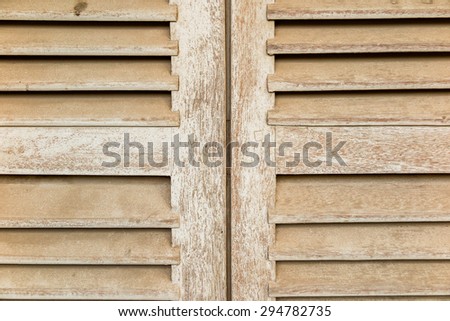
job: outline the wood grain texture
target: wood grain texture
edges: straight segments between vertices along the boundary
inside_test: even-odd
[[[172,59],[174,74],[180,77],[179,91],[173,93],[173,109],[180,112],[180,126],[178,132],[182,142],[190,141],[193,147],[196,142],[200,143],[201,148],[193,148],[193,158],[199,162],[204,156],[202,149],[206,143],[216,142],[226,146],[226,97],[225,0],[202,1],[194,0],[174,0],[170,2],[178,6],[180,14],[176,23],[171,24],[172,39],[179,41],[180,54]],[[173,243],[181,248],[181,265],[173,267],[173,281],[181,287],[181,300],[226,300],[227,289],[226,270],[226,181],[225,156],[211,159],[212,163],[217,160],[223,161],[217,166],[209,166],[203,161],[198,167],[188,163],[189,156],[186,148],[182,148],[179,160],[186,162],[186,167],[174,166],[172,173],[172,203],[174,210],[180,213],[180,228],[174,231]]]
[[[277,127],[276,137],[278,146],[283,143],[292,143],[292,147],[284,151],[285,157],[280,152],[277,158],[277,174],[372,174],[429,173],[450,173],[450,127],[336,127],[332,128],[322,127],[311,128],[299,127]],[[333,149],[341,159],[332,156]],[[305,158],[304,149],[309,154]]]
[[[23,229],[21,230],[3,230],[0,234],[0,264],[24,264],[39,265],[43,264],[62,265],[166,265],[179,263],[179,250],[171,247],[171,229],[159,230],[148,230],[139,229],[127,230],[121,229],[117,230],[105,229],[100,230],[46,229]]]
[[[298,297],[305,296],[309,297],[322,296],[410,296],[449,296],[450,292],[448,285],[450,281],[450,263],[446,261],[414,261],[392,262],[361,262],[286,262],[277,264],[277,280],[270,285],[270,296],[281,297]]]
[[[353,22],[345,24],[330,23],[326,24],[283,24],[276,26],[276,38],[268,40],[268,54],[310,54],[333,53],[372,53],[395,52],[450,52],[450,25],[446,23],[379,23],[361,23],[357,24]]]
[[[404,223],[400,224],[385,223],[381,224],[339,224],[289,225],[277,226],[276,244],[270,249],[270,259],[280,261],[311,261],[334,260],[353,261],[364,260],[450,260],[450,223]]]
[[[406,57],[375,57],[371,58],[361,57],[327,58],[277,58],[276,63],[276,74],[268,76],[268,86],[270,92],[301,91],[354,90],[391,90],[414,89],[450,89],[450,71],[449,67],[450,59],[446,57],[438,57],[408,56]]]
[[[168,56],[177,55],[177,43],[170,40],[170,31],[168,26],[152,25],[148,26],[132,25],[65,25],[43,24],[28,24],[24,25],[14,24],[7,25],[3,24],[0,28],[0,55],[69,56]]]
[[[431,91],[415,92],[401,92],[333,93],[278,94],[276,98],[276,109],[268,111],[268,121],[269,125],[290,126],[426,126],[448,126],[450,118],[450,95],[446,92],[435,92]]]
[[[179,296],[179,289],[170,282],[170,267],[132,267],[110,266],[105,267],[95,266],[33,266],[1,265],[0,270],[0,298],[20,300],[30,299],[35,300],[43,299],[64,300],[177,300]]]
[[[274,71],[274,58],[267,55],[266,40],[274,37],[274,23],[266,21],[266,5],[273,1],[261,0],[232,0],[232,22],[231,56],[231,142],[238,142],[238,148],[233,149],[232,158],[231,194],[232,206],[231,220],[232,228],[231,250],[232,254],[232,300],[269,300],[267,284],[274,278],[274,266],[268,259],[268,248],[274,237],[274,227],[268,223],[267,213],[274,206],[276,178],[275,169],[262,162],[255,167],[245,167],[240,163],[249,161],[239,150],[243,143],[254,142],[262,143],[266,134],[274,135],[274,129],[266,124],[267,111],[274,106],[274,95],[267,92],[266,77]],[[259,144],[259,148],[249,149],[263,159],[265,150]]]
[[[404,0],[400,1],[388,0],[349,0],[339,1],[317,0],[277,0],[276,3],[268,6],[268,18],[271,19],[295,20],[308,19],[380,19],[403,18],[439,18],[450,17],[450,5],[447,0],[435,0],[431,1],[413,0]]]
[[[169,176],[171,171],[172,151],[169,147],[172,141],[172,128],[115,128],[55,127],[48,128],[44,127],[0,127],[0,135],[3,141],[0,147],[0,173],[14,175],[120,175]],[[128,157],[124,152],[126,135],[129,135],[130,143],[138,143],[142,145],[139,149],[130,145]],[[153,143],[153,161],[160,164],[151,164],[148,160],[148,143]],[[166,143],[168,152],[165,152],[164,143]],[[125,163],[126,157],[129,158],[129,164]],[[163,162],[166,157],[167,162]]]
[[[93,1],[71,0],[47,0],[27,1],[3,0],[0,4],[0,20],[33,20],[68,21],[175,21],[177,17],[177,7],[169,5],[168,0],[130,0],[126,2],[119,0],[97,0]]]
[[[154,93],[92,93],[78,94],[43,94],[39,93],[35,94],[0,94],[0,126],[61,126],[80,127],[84,126],[107,127],[166,127],[179,125],[179,113],[171,110],[171,93],[158,94]]]
[[[56,91],[103,90],[107,91],[114,90],[140,90],[169,91],[178,89],[178,78],[171,75],[171,68],[170,61],[165,59],[135,59],[131,60],[85,59],[57,59],[53,60],[35,59],[26,60],[10,59],[2,59],[0,63],[0,69],[2,73],[0,77],[0,91]]]
[[[450,178],[446,175],[391,175],[351,176],[344,175],[340,176],[307,176],[277,177],[277,193],[276,210],[271,212],[270,219],[271,223],[285,224],[306,223],[359,222],[445,222],[450,220]]]
[[[166,228],[177,227],[179,222],[178,215],[172,212],[170,204],[170,178],[144,177],[58,177],[41,176],[37,177],[23,176],[0,176],[0,228]]]
[[[277,301],[450,301],[450,296],[352,296],[348,296],[346,297],[291,297],[287,298],[285,297],[277,298]]]

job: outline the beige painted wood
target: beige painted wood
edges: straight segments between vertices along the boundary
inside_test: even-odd
[[[108,127],[114,126],[155,127],[179,126],[179,113],[171,111],[171,93],[158,94],[154,93],[111,93],[105,94],[101,93],[77,94],[9,94],[0,94],[0,126],[85,126]]]
[[[384,89],[388,90],[397,89],[450,89],[450,60],[446,57],[403,56],[401,57],[374,57],[370,58],[362,57],[327,58],[280,58],[276,60],[276,71],[274,75],[269,75],[268,82],[269,91],[273,92],[284,91],[313,91],[336,90],[377,90]]]
[[[448,285],[450,280],[450,263],[446,261],[406,261],[402,262],[301,262],[277,263],[277,280],[270,285],[270,296],[283,297],[296,297],[305,296],[309,297],[320,296],[422,296],[448,296],[450,292]]]
[[[450,3],[446,0],[347,0],[339,1],[317,0],[276,0],[276,3],[268,6],[268,18],[288,20],[293,19],[369,19],[412,18],[437,18],[450,17]]]
[[[277,158],[277,174],[375,174],[382,174],[419,173],[426,174],[450,172],[450,127],[444,127],[317,127],[313,128],[299,127],[277,127],[276,138],[279,147],[283,143],[292,143],[292,148],[287,148],[283,157],[280,152]],[[331,152],[339,146],[338,154],[344,163],[340,164],[336,158],[331,157]],[[300,156],[298,164],[290,164],[295,158],[296,153]],[[309,158],[302,157],[306,146]],[[307,159],[310,163],[303,161]],[[327,146],[329,151],[327,156]]]
[[[81,56],[168,56],[177,54],[177,43],[170,40],[169,26],[161,26],[119,25],[115,24],[107,25],[79,25],[29,24],[23,25],[13,24],[0,26],[0,55],[21,55],[68,56],[72,55]]]
[[[193,157],[200,162],[204,156],[202,149],[205,144],[215,142],[226,146],[226,95],[225,0],[200,1],[196,0],[174,0],[170,2],[178,6],[180,14],[176,23],[171,24],[172,39],[179,41],[179,55],[172,58],[173,73],[180,78],[179,91],[173,93],[173,109],[180,112],[180,127],[176,131],[180,136],[180,141],[187,142],[190,134],[192,144],[200,143],[201,148],[193,148]],[[181,264],[173,267],[173,281],[181,287],[181,300],[226,300],[227,290],[226,263],[226,179],[225,156],[209,159],[213,162],[220,159],[218,166],[209,166],[202,162],[199,167],[188,164],[188,152],[185,147],[180,152],[180,160],[187,162],[185,167],[174,165],[172,173],[172,206],[180,215],[180,228],[173,231],[173,243],[181,248]]]
[[[27,60],[9,59],[2,59],[0,63],[0,68],[2,72],[0,76],[0,91],[56,91],[79,90],[150,90],[169,91],[178,89],[178,78],[171,75],[170,61],[165,59],[90,59],[31,59]]]
[[[179,289],[170,282],[170,267],[133,267],[111,266],[107,267],[93,266],[33,266],[1,265],[0,270],[0,299],[35,299],[92,300],[177,300],[179,296]]]
[[[380,224],[339,224],[287,225],[277,226],[276,244],[270,249],[270,259],[279,261],[338,260],[350,261],[363,260],[448,260],[450,256],[450,223],[384,223]]]
[[[448,126],[450,118],[450,95],[445,92],[435,92],[431,91],[417,92],[407,92],[333,93],[296,94],[276,95],[276,109],[268,111],[268,123],[272,125],[293,126],[425,126]]]
[[[274,72],[274,58],[267,55],[266,40],[274,37],[274,24],[266,20],[266,5],[273,1],[261,0],[232,0],[231,17],[231,142],[238,142],[238,147],[233,149],[232,156],[231,189],[231,270],[232,300],[270,300],[268,293],[268,282],[274,278],[274,265],[268,259],[268,246],[272,243],[274,236],[274,226],[268,223],[267,213],[274,206],[276,181],[275,169],[262,162],[256,166],[250,167],[241,166],[241,162],[248,162],[248,158],[239,151],[243,143],[254,142],[262,143],[265,135],[270,134],[274,137],[274,128],[267,125],[267,111],[274,106],[274,95],[267,92],[266,76]],[[264,160],[264,149],[260,146],[251,150]]]
[[[0,146],[0,173],[15,175],[118,175],[169,176],[171,172],[172,151],[170,147],[172,140],[172,128],[125,128],[45,127],[0,127],[0,136],[3,140]],[[135,142],[143,145],[139,148],[130,146],[129,164],[125,164],[125,156],[124,152],[125,138],[128,133],[130,142]],[[159,164],[153,165],[148,162],[148,143],[153,143],[153,160]],[[164,144],[166,144],[168,152],[166,154]],[[165,157],[168,162],[163,162]]]
[[[5,228],[166,228],[177,227],[179,222],[178,215],[171,210],[170,201],[171,186],[169,178],[145,177],[85,177],[81,176],[73,177],[27,176],[0,176],[0,227]]]
[[[367,23],[356,23],[339,24],[334,23],[322,24],[281,24],[276,27],[276,38],[268,40],[268,54],[296,54],[327,53],[368,53],[391,52],[450,52],[450,25],[446,23],[378,23]]]
[[[15,230],[3,230],[0,234],[0,264],[29,264],[36,265],[40,264],[69,265],[154,265],[179,264],[179,250],[171,247],[171,229],[152,230],[134,229],[130,230],[122,229],[117,230],[105,229],[99,230],[63,229],[25,229]]]
[[[177,17],[177,7],[168,5],[168,0],[131,0],[125,2],[120,0],[96,0],[92,1],[86,0],[42,0],[30,1],[2,0],[0,4],[0,20],[46,20],[69,21],[175,21]]]
[[[444,222],[450,220],[450,178],[446,175],[430,175],[352,176],[343,175],[339,176],[303,176],[277,177],[277,191],[276,210],[270,213],[270,222],[280,224],[311,223],[376,222]],[[345,225],[340,226],[344,232]]]

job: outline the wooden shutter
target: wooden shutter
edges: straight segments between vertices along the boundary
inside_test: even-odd
[[[424,1],[416,0],[392,1],[258,0],[254,1],[233,1],[232,29],[232,130],[233,140],[261,142],[268,133],[279,145],[288,142],[293,144],[291,151],[301,152],[304,145],[313,142],[322,143],[323,149],[311,149],[310,159],[324,161],[318,166],[303,163],[290,167],[285,164],[294,160],[292,152],[277,156],[275,167],[262,162],[257,167],[247,168],[239,165],[246,157],[238,153],[234,158],[232,206],[233,260],[232,290],[235,300],[260,299],[417,299],[450,297],[450,241],[449,237],[450,201],[450,132],[449,122],[450,56],[450,3],[444,0]],[[324,150],[328,141],[334,145],[345,142],[339,153],[347,166],[340,165],[335,158],[327,167]],[[255,152],[264,160],[264,149],[259,147]]]
[[[169,149],[167,165],[151,165],[145,160],[150,153],[157,162],[163,159],[163,143],[171,143],[176,134],[183,140],[192,135],[202,144],[213,141],[225,144],[225,48],[224,1],[209,1],[207,5],[188,0],[78,1],[67,0],[9,1],[0,2],[0,134],[2,138],[0,149],[0,299],[87,299],[192,300],[225,298],[225,167],[180,168],[175,165],[173,151]],[[135,145],[130,149],[130,166],[124,164],[124,154],[119,166],[111,167],[101,165],[112,160],[104,155],[103,148],[108,141],[123,144],[128,134],[130,142],[153,143],[154,147],[142,164]],[[201,157],[201,150],[195,150],[195,157]],[[215,193],[207,192],[212,185]]]

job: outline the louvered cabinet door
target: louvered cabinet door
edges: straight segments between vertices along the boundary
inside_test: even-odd
[[[379,1],[271,0],[233,1],[232,30],[232,139],[241,142],[258,142],[260,147],[252,151],[261,158],[257,166],[241,166],[248,155],[235,154],[232,182],[233,299],[247,300],[372,299],[450,299],[450,293],[450,37],[450,2],[445,0],[423,1],[419,0]],[[268,134],[272,143],[264,148],[262,143]],[[270,147],[272,158],[265,162]]]
[[[0,5],[0,299],[165,300],[225,299],[225,172],[223,167],[182,167],[175,164],[172,146],[175,137],[185,140],[190,136],[202,143],[213,141],[225,143],[225,96],[224,1],[216,0],[204,5],[194,0],[135,0],[131,1],[99,0],[88,1],[58,0],[16,1],[4,0]],[[202,157],[200,151],[196,150],[194,157]],[[216,193],[207,192],[213,185]],[[183,151],[178,157],[187,158]],[[204,243],[206,236],[212,239]]]

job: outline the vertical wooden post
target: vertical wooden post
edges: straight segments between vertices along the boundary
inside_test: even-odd
[[[275,131],[267,125],[267,111],[274,106],[274,95],[267,91],[267,76],[273,73],[274,65],[273,57],[268,56],[266,50],[266,40],[273,37],[274,29],[273,22],[269,22],[266,17],[266,7],[270,0],[232,0],[232,35],[231,48],[232,72],[231,105],[232,117],[231,134],[233,142],[237,142],[239,146],[248,142],[257,142],[259,147],[251,151],[258,154],[260,161],[255,167],[245,167],[240,164],[249,160],[237,148],[233,150],[232,159],[232,231],[232,300],[268,300],[268,283],[273,279],[274,267],[268,259],[268,248],[274,235],[274,229],[268,222],[268,210],[274,206],[275,198],[276,177],[275,168],[268,165],[264,160],[264,149],[262,145],[265,136],[270,134],[273,142]]]
[[[174,231],[174,244],[181,247],[181,265],[174,267],[173,281],[181,286],[181,300],[226,300],[226,207],[225,203],[226,191],[225,153],[226,135],[226,97],[225,0],[172,0],[178,7],[178,20],[171,25],[172,39],[179,41],[179,55],[173,58],[173,74],[179,75],[179,92],[173,92],[173,109],[180,112],[181,122],[179,130],[173,132],[180,135],[180,140],[185,142],[189,141],[192,146],[194,140],[200,143],[200,147],[195,149],[194,158],[201,163],[199,167],[189,165],[187,152],[182,150],[181,159],[187,163],[185,167],[174,164],[172,175],[172,206],[180,214],[180,228]],[[223,156],[216,159],[222,161],[219,167],[208,166],[201,161],[204,154],[202,149],[205,143],[216,142],[223,146]]]

